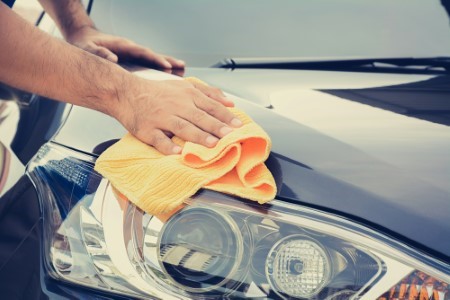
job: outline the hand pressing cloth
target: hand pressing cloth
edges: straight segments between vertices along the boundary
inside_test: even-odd
[[[146,212],[153,215],[172,211],[181,205],[183,201],[193,195],[201,188],[217,191],[256,201],[261,204],[265,203],[273,199],[276,194],[276,186],[272,175],[264,163],[270,153],[271,143],[269,136],[249,116],[235,108],[229,109],[242,121],[243,125],[219,140],[215,147],[209,148],[173,137],[172,140],[183,148],[181,154],[173,155],[164,155],[152,147],[140,141],[130,134],[125,135],[122,139],[105,151],[96,161],[95,170],[109,180],[115,188],[137,206]]]

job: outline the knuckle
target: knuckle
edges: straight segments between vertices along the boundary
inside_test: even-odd
[[[98,49],[95,54],[100,57],[106,58],[107,57],[109,53],[106,50],[102,49]]]
[[[84,48],[93,51],[99,48],[99,46],[97,46],[97,44],[91,41],[90,41],[86,43],[83,43]]]
[[[82,49],[86,50],[87,52],[91,52],[90,53],[98,56],[99,50],[99,48],[97,47],[87,46]]]
[[[150,144],[156,147],[160,147],[165,144],[165,138],[157,134],[153,134],[150,138]]]
[[[184,87],[184,92],[189,96],[195,99],[196,98],[198,97],[198,93],[196,89],[191,86],[188,86]]]
[[[211,103],[205,107],[204,110],[206,112],[211,115],[216,115],[218,110],[217,106],[212,103]]]
[[[215,118],[212,118],[210,117],[204,125],[205,131],[207,131],[213,133],[217,133],[221,130],[219,129],[225,125],[219,120]]]
[[[205,112],[198,110],[194,112],[192,117],[192,121],[196,124],[200,123],[205,120],[206,116]]]
[[[155,107],[152,112],[152,115],[155,116],[161,116],[163,115],[165,111],[163,107]]]
[[[208,135],[207,133],[200,129],[195,127],[196,126],[189,126],[183,131],[181,131],[177,133],[177,135],[187,141],[193,142],[195,143],[202,144]]]
[[[94,48],[93,48],[96,54],[100,54],[105,52],[105,49],[101,47],[96,47]]]
[[[234,115],[224,107],[216,114],[216,118],[221,121],[227,123],[231,122],[231,121],[234,117]]]
[[[207,133],[200,130],[197,130],[199,131],[192,135],[193,137],[193,141],[195,141],[195,142],[200,144],[204,142],[206,139],[208,135]]]
[[[193,141],[195,143],[199,144],[203,144],[206,142],[204,142],[206,138],[200,135],[197,135]]]
[[[187,126],[187,122],[184,121],[180,119],[175,119],[172,123],[174,130],[178,132],[181,131],[185,130]]]

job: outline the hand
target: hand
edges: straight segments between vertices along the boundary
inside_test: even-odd
[[[185,140],[209,147],[214,147],[220,138],[231,132],[233,127],[239,127],[243,124],[223,105],[233,106],[232,102],[224,97],[220,90],[199,84],[195,85],[189,82],[176,80],[152,81],[134,77],[119,94],[118,105],[110,114],[121,122],[129,132],[142,141],[154,147],[163,154],[179,154],[182,149],[171,140],[168,136],[175,135]]]
[[[157,54],[150,49],[141,46],[127,39],[103,33],[89,26],[85,26],[70,33],[66,36],[66,40],[70,43],[93,54],[97,55],[112,62],[117,63],[119,59],[131,60],[135,60],[165,69],[183,69],[186,64],[182,61],[169,56]]]

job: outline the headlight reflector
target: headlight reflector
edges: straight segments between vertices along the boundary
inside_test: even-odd
[[[299,235],[291,235],[279,241],[270,251],[267,262],[267,275],[270,282],[278,292],[294,297],[307,298],[316,294],[327,284],[331,271],[331,264],[324,248],[317,242],[307,239],[303,236]]]

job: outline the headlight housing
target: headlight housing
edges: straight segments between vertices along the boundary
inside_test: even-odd
[[[42,148],[29,166],[28,173],[38,191],[44,219],[44,259],[47,272],[55,279],[137,298],[154,297],[164,299],[173,298],[211,299],[229,297],[245,298],[354,299],[391,299],[400,286],[420,272],[425,274],[422,282],[434,280],[434,285],[448,289],[449,266],[420,254],[388,238],[342,218],[280,201],[274,201],[269,205],[261,206],[209,191],[203,191],[186,201],[186,205],[171,215],[154,216],[144,213],[117,193],[108,181],[92,170],[96,157],[79,153],[49,142]]]

